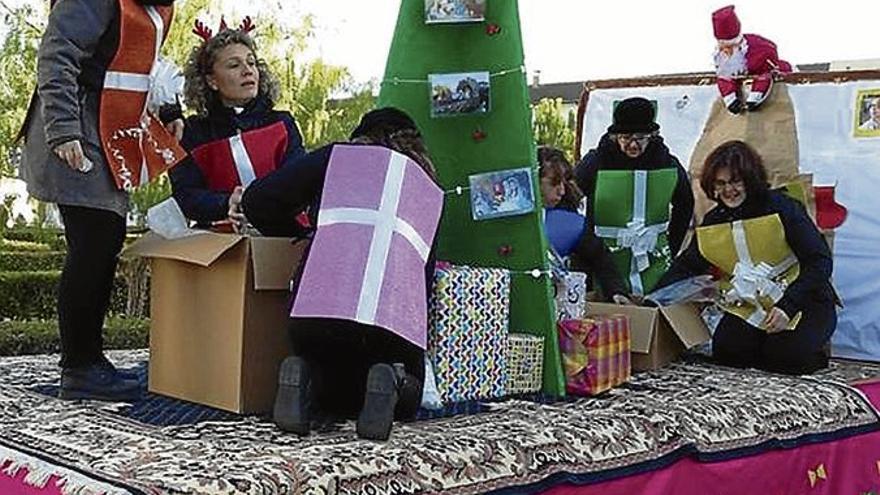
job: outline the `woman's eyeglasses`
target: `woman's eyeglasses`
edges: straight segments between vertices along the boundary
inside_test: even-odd
[[[646,146],[650,140],[652,136],[651,134],[617,134],[616,137],[617,141],[622,144],[627,145],[632,142],[634,142],[641,146]]]
[[[740,177],[739,179],[721,180],[717,180],[713,181],[713,185],[716,190],[723,190],[726,186],[730,186],[734,188],[741,188],[744,186],[744,182]]]

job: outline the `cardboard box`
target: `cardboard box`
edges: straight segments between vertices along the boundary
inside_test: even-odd
[[[631,357],[632,369],[637,371],[652,370],[663,366],[679,357],[683,351],[708,341],[711,337],[695,306],[688,304],[681,304],[657,308],[630,306],[602,303],[589,303],[588,308],[588,315],[605,315],[622,314],[630,317]]]
[[[271,410],[275,393],[279,363],[291,352],[287,330],[290,279],[304,253],[307,242],[294,242],[285,238],[251,238],[229,234],[207,233],[169,241],[151,232],[126,249],[124,256],[139,256],[151,259],[151,310],[149,391],[238,413],[259,413]]]

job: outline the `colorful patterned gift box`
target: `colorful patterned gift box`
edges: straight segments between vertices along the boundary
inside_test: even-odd
[[[540,391],[542,387],[544,338],[529,334],[520,334],[510,333],[507,338],[506,355],[507,372],[506,393],[511,394],[533,393]]]
[[[436,270],[433,298],[431,303],[428,350],[432,358],[438,388],[444,403],[499,397],[505,395],[506,376],[505,353],[508,328],[510,284],[509,271],[498,269],[455,267],[449,267]]]
[[[563,356],[567,392],[577,395],[594,395],[626,382],[631,375],[630,354],[630,326],[629,317],[622,315],[607,315],[575,320],[563,320],[558,323],[560,350]]]
[[[565,272],[561,277],[554,281],[554,286],[556,290],[556,294],[555,298],[557,315],[557,321],[569,319],[576,319],[583,318],[586,314],[586,298],[587,274],[579,272]]]

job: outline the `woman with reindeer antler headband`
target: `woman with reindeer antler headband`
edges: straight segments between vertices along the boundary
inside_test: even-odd
[[[184,94],[186,105],[197,114],[187,119],[182,144],[191,156],[170,172],[174,197],[187,217],[204,226],[225,225],[237,230],[247,222],[240,208],[242,193],[251,182],[299,158],[305,153],[300,132],[290,112],[273,110],[280,89],[277,80],[270,72],[265,62],[258,57],[256,46],[250,33],[255,27],[248,17],[236,28],[229,28],[222,19],[217,34],[197,20],[193,31],[203,42],[192,51],[184,71],[186,80]]]

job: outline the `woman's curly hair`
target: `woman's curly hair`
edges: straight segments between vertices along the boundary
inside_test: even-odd
[[[256,55],[256,45],[252,37],[244,30],[225,29],[221,31],[215,36],[193,49],[188,59],[184,72],[185,79],[184,94],[184,101],[187,107],[201,116],[207,115],[208,111],[218,100],[217,91],[210,88],[207,81],[207,77],[211,72],[218,52],[227,46],[235,44],[245,45]],[[280,86],[278,80],[271,72],[266,62],[258,57],[257,64],[259,75],[259,90],[258,95],[267,97],[271,103],[276,102],[280,93]]]

